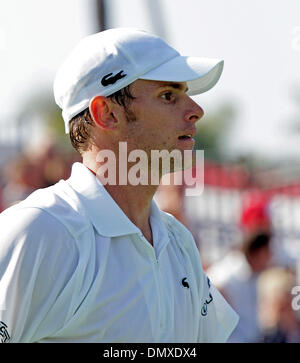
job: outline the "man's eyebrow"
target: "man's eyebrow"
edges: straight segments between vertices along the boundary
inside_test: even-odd
[[[188,87],[180,83],[172,82],[168,82],[170,83],[164,83],[160,85],[160,88],[166,87],[170,87],[172,88],[181,90],[185,92],[188,92]]]

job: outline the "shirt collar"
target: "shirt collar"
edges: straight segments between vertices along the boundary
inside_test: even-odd
[[[150,212],[150,222],[152,231],[152,235],[154,243],[157,247],[157,248],[162,249],[164,245],[166,245],[169,241],[168,231],[163,221],[162,217],[162,213],[161,211],[156,204],[154,200],[152,200]]]
[[[129,219],[110,195],[94,174],[86,167],[81,163],[77,162],[73,164],[70,178],[68,180],[69,185],[76,191],[79,199],[83,206],[88,218],[89,218],[99,234],[108,237],[113,237],[137,233],[141,234],[140,229],[133,223]],[[150,221],[154,240],[162,239],[168,239],[166,230],[161,217],[161,213],[154,200],[152,200],[150,212]]]
[[[139,228],[133,224],[106,190],[94,174],[86,167],[81,163],[77,162],[73,164],[71,175],[67,182],[78,193],[78,197],[84,208],[88,218],[89,218],[99,234],[104,236],[113,237],[136,233],[140,233]]]

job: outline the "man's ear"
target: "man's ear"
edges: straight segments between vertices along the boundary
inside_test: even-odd
[[[115,128],[118,122],[113,113],[111,100],[106,97],[102,96],[96,96],[91,100],[89,108],[90,113],[92,118],[95,123],[95,125],[103,129],[111,129]]]

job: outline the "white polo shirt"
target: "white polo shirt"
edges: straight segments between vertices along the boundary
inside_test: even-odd
[[[238,319],[237,315],[209,281],[202,268],[199,254],[191,233],[172,216],[159,210],[154,201],[152,203],[150,221],[153,234],[153,246],[145,239],[140,230],[126,216],[93,174],[82,163],[74,163],[71,177],[48,188],[37,190],[25,200],[3,212],[0,216],[0,340],[11,342],[171,342],[225,342],[236,326]]]

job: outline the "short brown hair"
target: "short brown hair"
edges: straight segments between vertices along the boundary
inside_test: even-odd
[[[88,108],[87,108],[72,118],[69,123],[69,134],[72,145],[80,154],[84,151],[88,150],[90,146],[90,141],[89,143],[92,128],[94,127],[94,123]],[[109,96],[108,96],[112,101],[117,103],[127,109],[131,102],[135,97],[131,94],[130,89],[130,84],[120,90]]]
[[[242,246],[242,250],[246,256],[253,254],[259,250],[266,247],[269,247],[271,238],[271,234],[269,231],[259,230],[261,231],[254,232],[250,234],[245,239]]]

